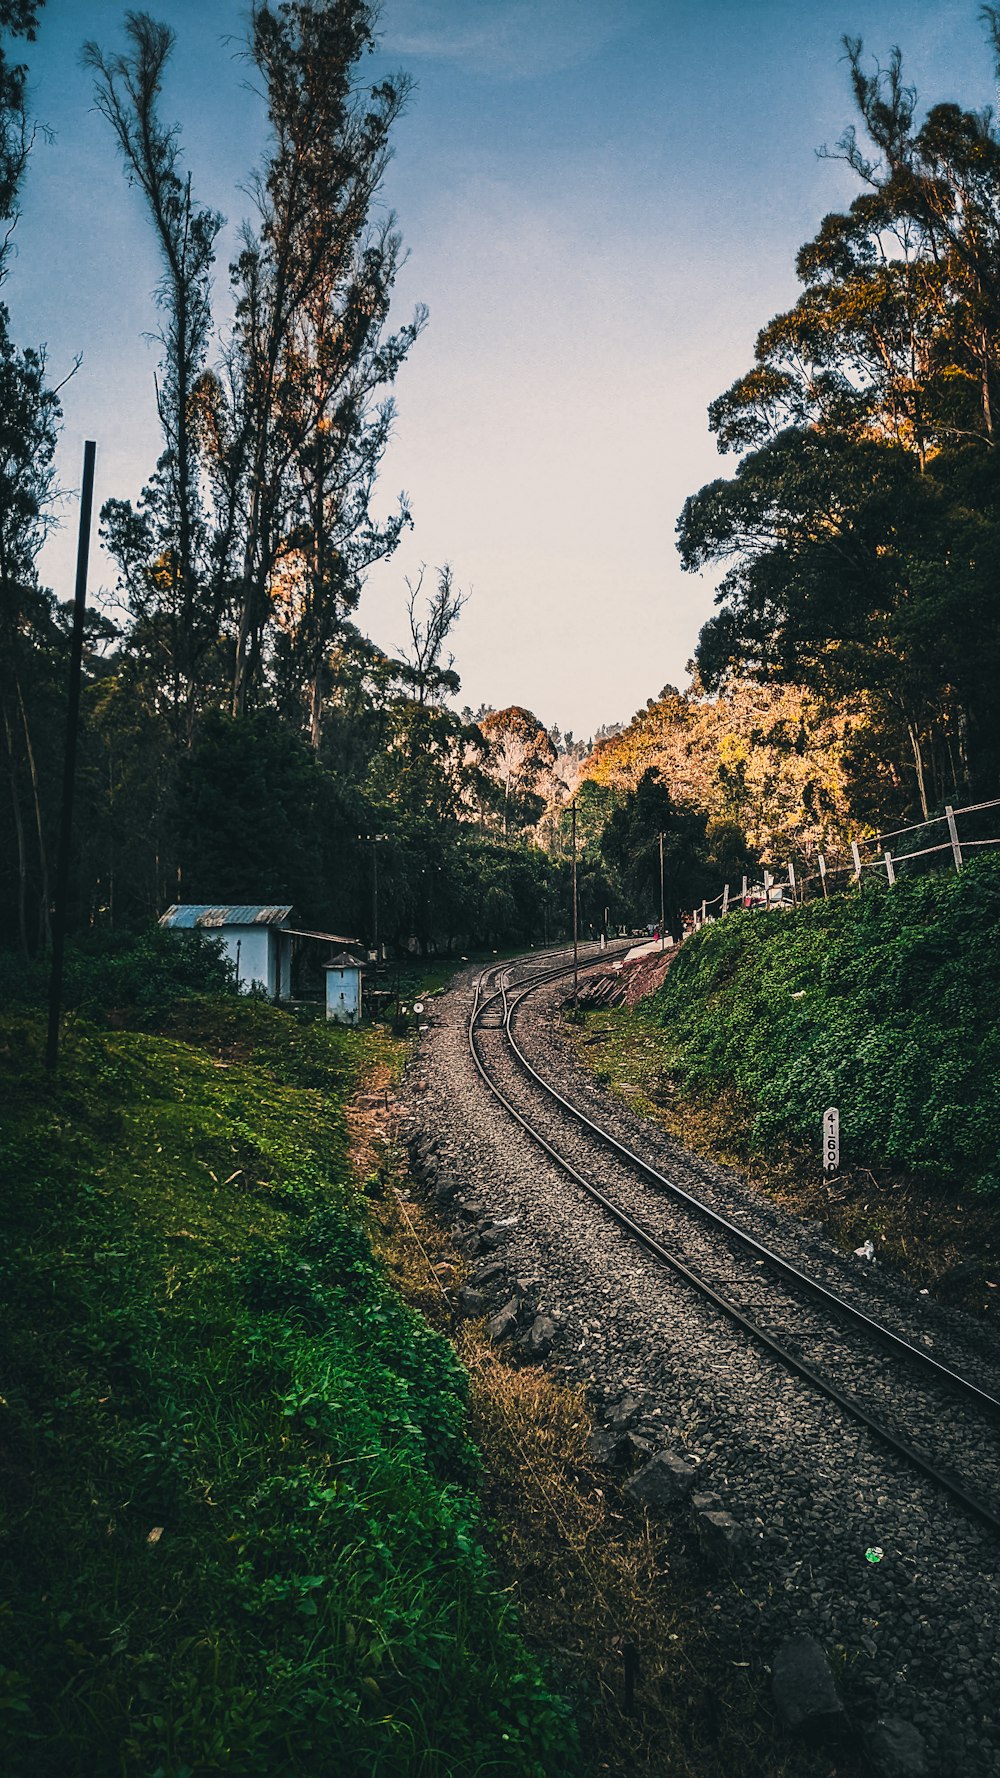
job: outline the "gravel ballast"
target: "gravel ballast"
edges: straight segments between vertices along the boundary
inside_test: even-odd
[[[499,1106],[475,1069],[467,1040],[476,974],[467,970],[435,1001],[407,1080],[414,1166],[474,1267],[465,1311],[489,1316],[491,1336],[590,1391],[606,1459],[632,1469],[631,1492],[651,1511],[686,1515],[704,1568],[706,1600],[751,1639],[765,1667],[792,1636],[810,1637],[835,1658],[854,1729],[872,1736],[879,1720],[902,1724],[896,1739],[925,1749],[927,1772],[978,1778],[1000,1773],[997,1538],[875,1437],[784,1367],[620,1229]],[[663,1172],[935,1356],[995,1390],[996,1340],[967,1318],[932,1303],[876,1267],[852,1266],[816,1231],[745,1189],[736,1174],[697,1158],[596,1088],[560,1041],[558,1005],[566,988],[543,989],[517,1014],[517,1038],[543,1077]],[[898,1394],[905,1433],[926,1450],[945,1428],[964,1480],[996,1499],[996,1436],[973,1413],[919,1389],[905,1374],[905,1363],[881,1353],[864,1374],[849,1356],[845,1389],[865,1390],[887,1414]],[[710,1262],[737,1294],[733,1256],[706,1229],[680,1228],[674,1211],[612,1159],[581,1142],[568,1157],[613,1199],[632,1191],[636,1219],[651,1222],[666,1246],[684,1240],[695,1270]],[[502,1033],[484,1032],[483,1051],[516,1102],[564,1152],[566,1137],[502,1054]],[[782,1313],[800,1315],[799,1343],[836,1365],[836,1349],[808,1311],[786,1296]]]

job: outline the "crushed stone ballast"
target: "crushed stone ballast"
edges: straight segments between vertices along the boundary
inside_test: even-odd
[[[499,969],[500,987],[483,997],[481,981],[477,985],[469,1026],[470,1051],[481,1076],[504,1108],[572,1179],[630,1234],[793,1371],[821,1391],[961,1503],[963,1507],[1000,1537],[1000,1509],[958,1480],[952,1461],[935,1461],[892,1426],[869,1411],[857,1394],[846,1393],[833,1376],[818,1369],[801,1354],[801,1313],[798,1328],[800,1351],[766,1328],[760,1315],[751,1313],[689,1265],[648,1226],[594,1183],[592,1159],[588,1178],[566,1154],[565,1130],[570,1128],[572,1149],[579,1151],[574,1125],[611,1150],[617,1160],[661,1192],[669,1193],[727,1237],[727,1251],[736,1243],[798,1290],[816,1299],[824,1311],[852,1324],[854,1331],[888,1349],[926,1380],[946,1386],[984,1412],[992,1423],[1000,1414],[1000,1399],[992,1390],[946,1364],[794,1264],[664,1174],[568,1100],[529,1060],[513,1034],[512,1019],[528,998],[566,972],[565,968],[536,977],[516,994],[510,993]],[[508,1050],[530,1080],[563,1116],[562,1150],[556,1148],[538,1119],[516,1105],[477,1044],[477,1029],[497,1002],[503,1007],[502,1023],[491,1028],[502,1030]],[[748,1279],[757,1306],[770,1307],[768,1293],[751,1272]],[[973,1453],[979,1469],[985,1468],[979,1432],[972,1423]],[[1000,1501],[1000,1451],[990,1476]],[[842,1371],[843,1352],[835,1348],[830,1369]],[[793,1298],[788,1301],[800,1312],[802,1305]]]
[[[489,1314],[492,1334],[585,1387],[605,1429],[598,1436],[618,1461],[624,1443],[645,1466],[628,1486],[637,1493],[654,1456],[661,1486],[695,1474],[702,1492],[690,1494],[710,1564],[723,1548],[743,1551],[740,1579],[712,1571],[706,1579],[736,1633],[772,1643],[803,1631],[846,1653],[852,1708],[863,1723],[889,1714],[915,1726],[942,1767],[962,1778],[1000,1769],[1000,1666],[995,1629],[998,1541],[991,1531],[846,1412],[775,1362],[775,1357],[644,1248],[499,1106],[473,1063],[467,1030],[478,977],[468,970],[436,1001],[408,1080],[414,1173],[425,1181],[459,1245],[478,1264],[466,1293],[468,1313]],[[534,1069],[633,1154],[879,1322],[988,1394],[997,1351],[987,1330],[911,1291],[880,1268],[851,1264],[816,1230],[747,1191],[735,1173],[697,1158],[594,1086],[558,1037],[564,991],[551,980],[512,1012],[514,1037]],[[746,1255],[735,1292],[734,1244],[652,1182],[579,1124],[570,1142],[566,1112],[545,1097],[509,1051],[496,1007],[480,1023],[480,1041],[505,1093],[573,1167],[699,1270],[714,1253],[713,1284],[747,1306]],[[844,1329],[813,1334],[816,1305],[805,1299],[792,1310],[812,1362],[835,1375],[880,1418],[905,1394],[908,1438],[933,1451],[946,1416],[961,1456],[962,1487],[989,1496],[993,1461],[974,1399],[958,1401],[944,1378],[924,1390],[900,1380],[908,1360],[887,1350],[835,1357]],[[521,986],[539,965],[531,958],[500,968]],[[592,946],[580,961],[608,961]]]

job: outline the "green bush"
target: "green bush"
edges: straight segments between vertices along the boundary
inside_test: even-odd
[[[1000,1146],[1000,1028],[995,1014],[1000,994],[1000,860],[981,857],[956,874],[941,873],[811,904],[787,914],[737,913],[689,938],[651,1005],[671,1035],[673,1065],[682,1086],[694,1093],[734,1086],[752,1108],[757,1145],[787,1135],[819,1144],[821,1115],[830,1104],[840,1107],[842,1154],[847,1162],[892,1164],[918,1174],[981,1190],[996,1189]]]
[[[132,1013],[144,1019],[163,1015],[179,997],[235,993],[235,971],[223,952],[221,940],[198,929],[174,932],[154,926],[138,934],[108,935],[67,944],[64,967],[62,1005],[100,1023],[113,1013]],[[25,960],[11,952],[0,952],[0,1005],[45,1003],[48,992],[50,967],[47,959]]]

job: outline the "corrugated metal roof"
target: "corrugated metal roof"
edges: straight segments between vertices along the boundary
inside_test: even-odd
[[[241,905],[219,906],[207,904],[173,904],[160,919],[159,925],[172,928],[219,928],[225,926],[282,925],[293,913],[292,906],[258,905]]]

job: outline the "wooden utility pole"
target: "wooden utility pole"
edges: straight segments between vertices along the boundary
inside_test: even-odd
[[[60,832],[52,928],[52,954],[47,1041],[45,1063],[49,1073],[55,1070],[58,1057],[59,1026],[72,838],[72,820],[82,667],[83,634],[93,497],[96,445],[94,441],[85,441],[69,676]]]
[[[953,858],[956,871],[961,871],[963,863],[963,856],[958,836],[957,827],[954,811],[952,805],[945,805],[945,811],[949,832],[949,836],[953,853]]]
[[[577,870],[577,808],[574,800],[572,807],[572,878],[573,900],[573,941],[574,1009],[578,1009],[578,893]]]
[[[379,966],[379,933],[378,910],[378,879],[377,846],[379,836],[372,835],[372,846],[373,918],[374,960],[374,976],[377,985]]]
[[[660,934],[661,952],[665,946],[665,908],[664,885],[664,835],[662,830],[659,834],[659,862],[660,884]]]

